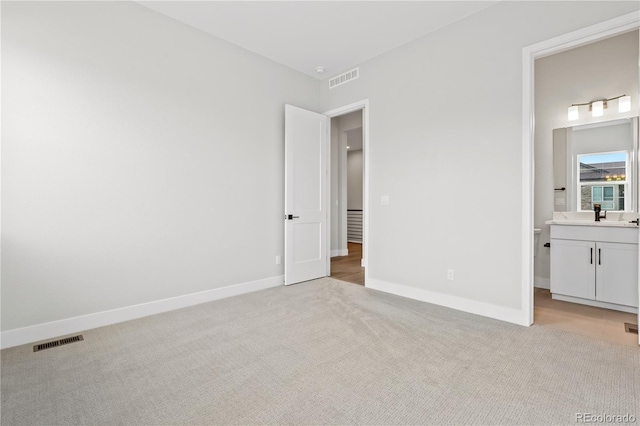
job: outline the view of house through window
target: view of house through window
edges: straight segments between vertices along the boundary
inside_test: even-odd
[[[627,175],[629,155],[625,150],[617,152],[578,155],[579,172],[578,181],[578,192],[580,199],[580,211],[593,210],[593,204],[601,204],[602,210],[615,211],[625,211],[625,194],[627,186]]]

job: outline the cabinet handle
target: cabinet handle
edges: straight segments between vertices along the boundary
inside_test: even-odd
[[[590,248],[590,264],[593,264],[593,248]]]
[[[601,250],[599,247],[598,252],[598,264],[601,265]]]

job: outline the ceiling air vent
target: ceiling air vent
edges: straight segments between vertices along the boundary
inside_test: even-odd
[[[337,76],[330,79],[329,82],[329,87],[330,89],[346,83],[356,79],[359,77],[359,67],[354,69]]]

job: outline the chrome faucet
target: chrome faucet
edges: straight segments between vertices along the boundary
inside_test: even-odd
[[[595,221],[600,221],[600,219],[606,219],[606,211],[604,211],[604,215],[601,215],[601,204],[594,204],[595,217]]]

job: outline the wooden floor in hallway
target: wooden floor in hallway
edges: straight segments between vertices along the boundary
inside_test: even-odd
[[[348,256],[340,256],[331,258],[331,277],[337,279],[348,282],[361,285],[365,284],[364,268],[361,266],[362,252],[362,244],[348,242]]]

